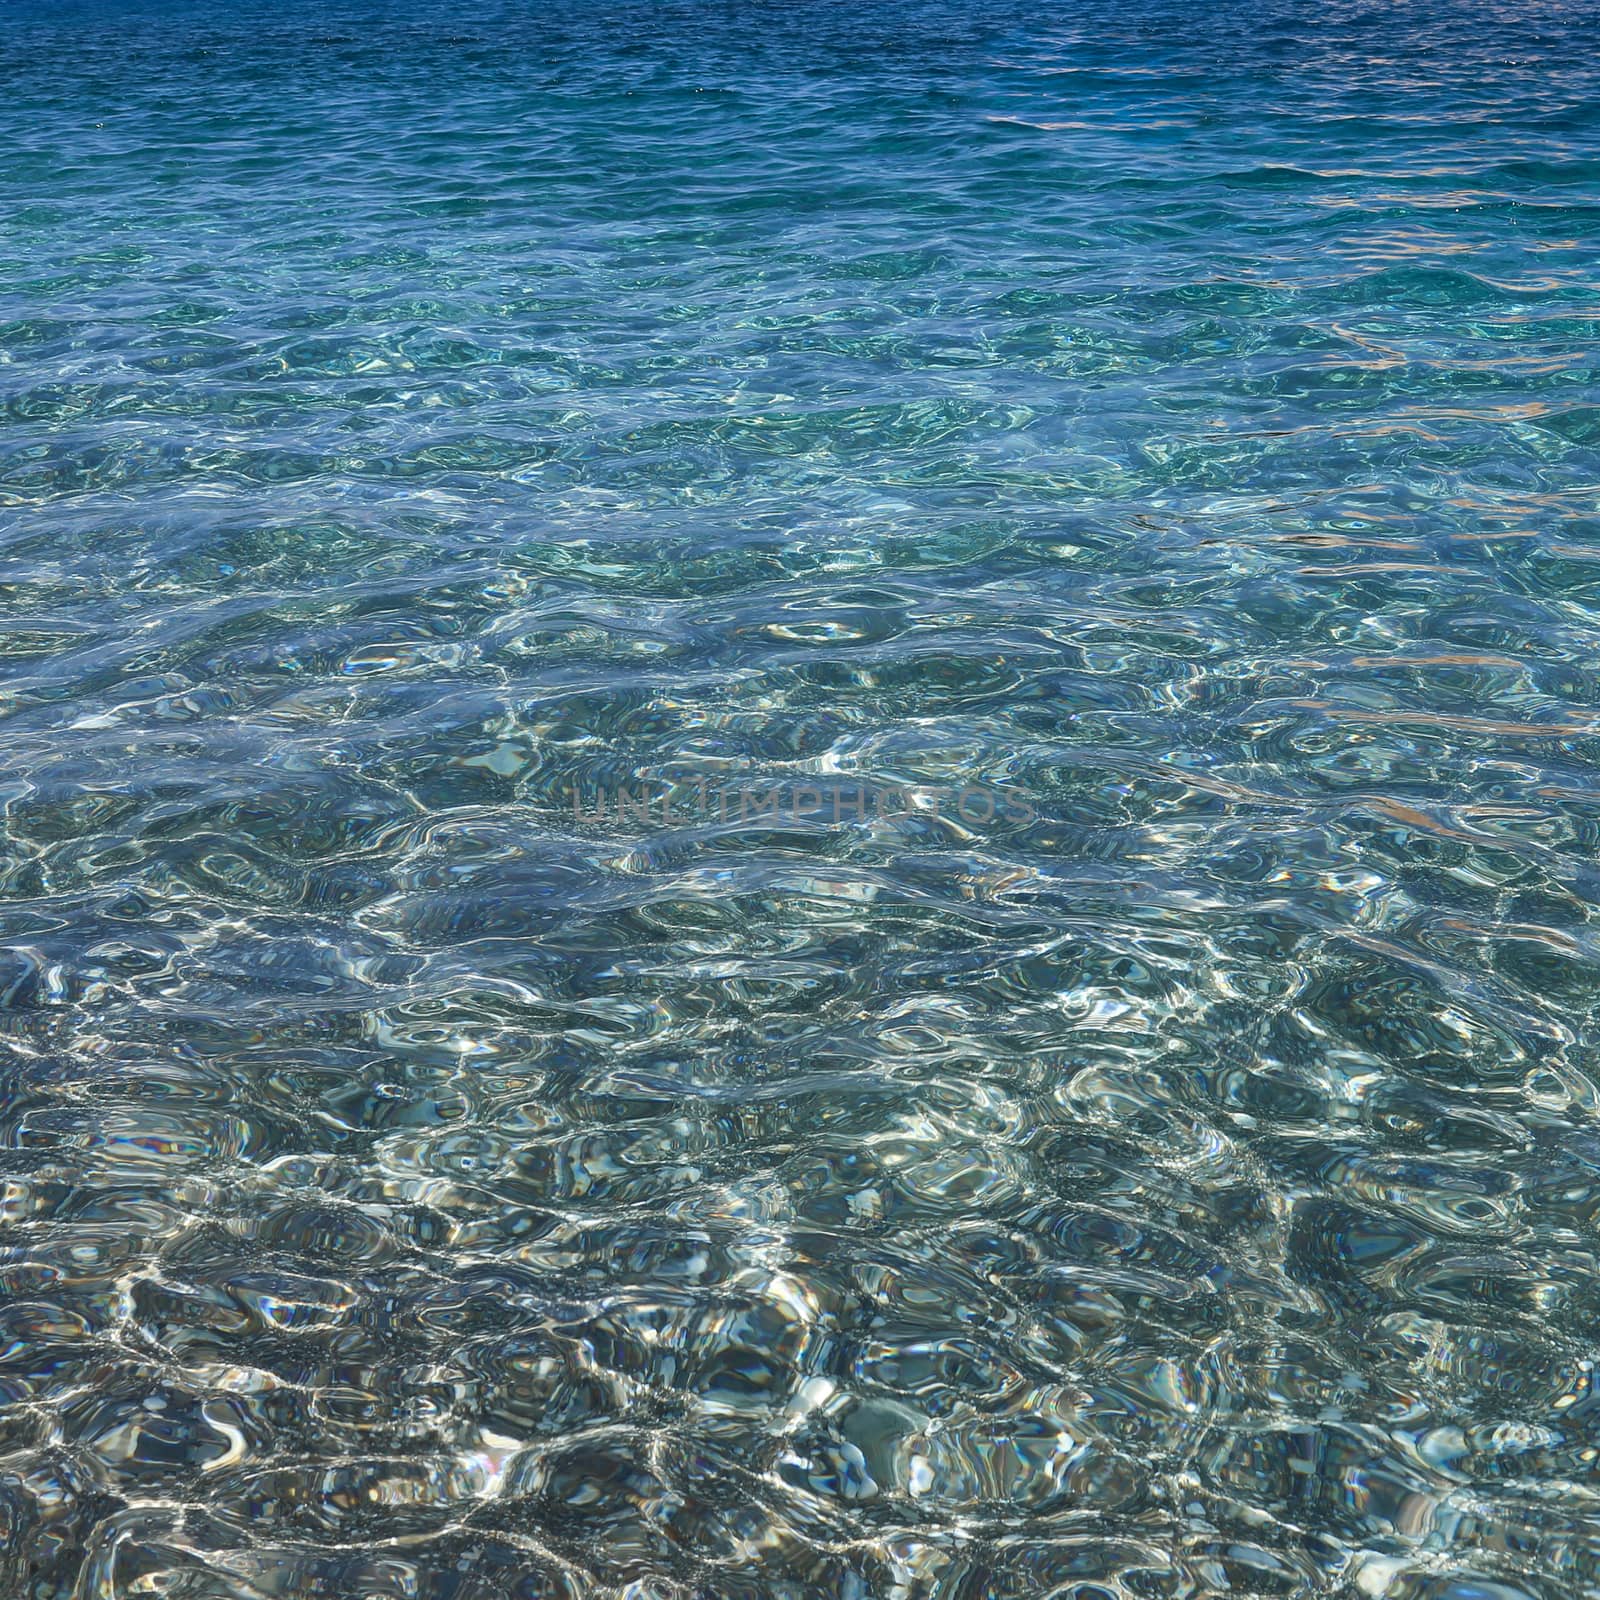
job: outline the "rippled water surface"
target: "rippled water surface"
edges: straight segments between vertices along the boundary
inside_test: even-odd
[[[4,1600],[1210,1600],[1552,1600],[1600,1593],[1600,787],[1600,24],[1581,4],[686,5],[47,7],[26,0],[0,42],[0,1586]]]

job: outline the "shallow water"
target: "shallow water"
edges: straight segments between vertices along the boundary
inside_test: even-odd
[[[653,6],[368,9],[286,5],[14,9],[0,70],[0,1592],[9,1600],[527,1600],[998,1600],[1303,1596],[1491,1600],[1600,1594],[1599,930],[1600,750],[1600,25],[1585,6]]]

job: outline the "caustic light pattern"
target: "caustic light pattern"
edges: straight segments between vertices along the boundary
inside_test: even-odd
[[[1600,1593],[1600,870],[1600,17],[1582,4],[517,4],[21,4],[0,46],[0,1596],[20,1600],[1558,1600]],[[954,805],[775,806],[775,794],[1003,796],[982,819]]]

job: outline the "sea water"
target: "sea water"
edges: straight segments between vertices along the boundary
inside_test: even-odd
[[[22,3],[0,39],[0,1585],[5,1600],[1215,1600],[1557,1600],[1600,1592],[1600,384],[1600,15],[1583,3],[862,3]]]

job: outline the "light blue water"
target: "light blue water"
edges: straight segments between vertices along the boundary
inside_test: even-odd
[[[12,8],[0,48],[0,1585],[3,1600],[1266,1600],[1553,1600],[1600,1594],[1600,924],[1600,386],[1600,14],[1585,4],[978,5],[74,6]]]

